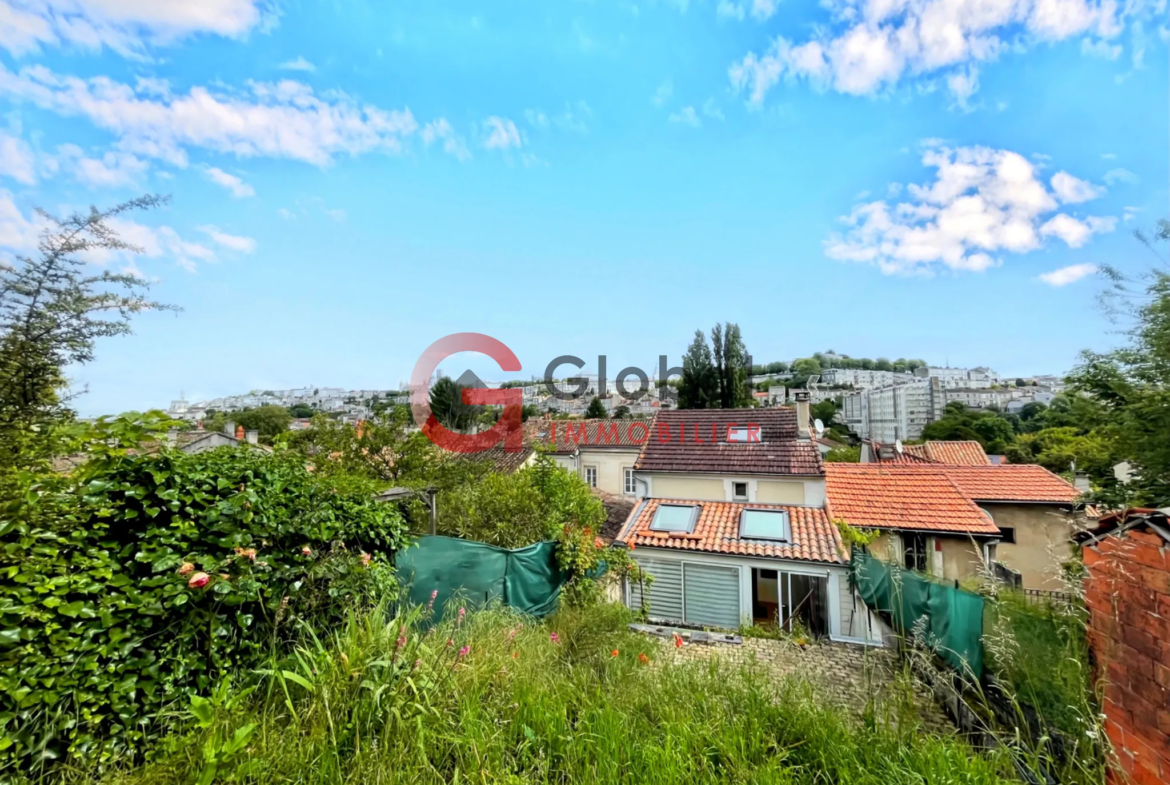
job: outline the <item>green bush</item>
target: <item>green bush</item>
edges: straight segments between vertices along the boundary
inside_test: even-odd
[[[357,483],[344,487],[308,472],[301,460],[287,454],[225,449],[191,455],[166,450],[146,456],[131,449],[150,433],[134,422],[102,422],[90,436],[91,460],[71,474],[23,475],[18,495],[8,488],[0,519],[0,772],[15,767],[34,771],[55,762],[93,766],[139,748],[160,732],[168,706],[187,694],[207,691],[227,673],[253,667],[292,635],[290,621],[301,616],[328,623],[352,604],[392,583],[392,554],[402,537],[403,523],[394,506],[375,504],[367,488]]]

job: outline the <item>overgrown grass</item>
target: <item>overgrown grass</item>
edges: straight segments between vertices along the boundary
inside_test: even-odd
[[[368,783],[757,783],[991,783],[1016,781],[1008,751],[977,753],[958,738],[932,736],[913,723],[859,722],[825,704],[810,686],[797,680],[779,685],[752,669],[736,670],[721,665],[652,665],[658,642],[626,631],[627,610],[606,606],[584,610],[564,610],[541,625],[501,609],[452,617],[425,630],[418,613],[388,620],[383,612],[352,616],[344,628],[310,638],[314,643],[260,674],[255,692],[226,688],[196,710],[204,725],[172,737],[153,763],[135,770],[110,773],[105,780],[119,785],[193,782]]]

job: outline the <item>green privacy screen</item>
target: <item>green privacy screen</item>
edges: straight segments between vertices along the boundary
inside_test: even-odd
[[[983,671],[982,643],[984,600],[978,595],[936,582],[897,566],[879,561],[866,552],[854,547],[851,560],[853,582],[865,604],[891,621],[899,632],[913,635],[930,646],[947,662],[961,672],[981,679]]]
[[[400,579],[412,604],[424,605],[430,602],[432,592],[437,591],[435,606],[436,616],[441,616],[446,602],[457,593],[475,608],[494,600],[521,611],[540,617],[553,612],[566,577],[557,565],[554,542],[542,542],[512,551],[479,542],[436,536],[423,536],[410,547],[398,553],[396,563]]]

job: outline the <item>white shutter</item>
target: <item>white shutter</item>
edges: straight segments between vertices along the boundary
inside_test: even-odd
[[[684,565],[683,576],[685,603],[685,622],[692,624],[737,629],[740,625],[740,568],[693,563],[688,563]]]
[[[654,580],[647,585],[648,617],[667,621],[683,621],[682,576],[682,564],[677,561],[653,558],[637,557],[636,561],[641,569]],[[642,583],[631,580],[630,603],[632,608],[638,609],[642,608]]]

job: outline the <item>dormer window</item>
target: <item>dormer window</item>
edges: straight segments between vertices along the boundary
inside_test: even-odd
[[[748,498],[748,484],[745,482],[733,482],[732,486],[733,492],[733,500],[740,501],[746,501]]]
[[[758,443],[762,441],[761,436],[761,430],[759,425],[748,425],[740,426],[732,425],[727,427],[726,436],[726,443]]]
[[[767,540],[786,543],[791,541],[790,525],[788,512],[784,510],[744,509],[741,514],[739,535],[741,539]]]
[[[659,504],[650,528],[654,531],[693,533],[698,515],[698,505]]]

